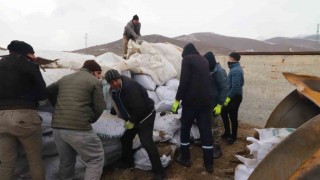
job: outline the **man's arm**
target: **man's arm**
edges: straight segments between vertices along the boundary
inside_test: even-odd
[[[58,81],[54,83],[53,83],[47,87],[48,97],[49,100],[52,106],[56,106],[54,105],[56,104],[59,91],[59,87],[58,83],[59,85]]]
[[[182,62],[181,73],[180,78],[180,82],[176,96],[176,100],[180,101],[181,100],[183,99],[184,95],[184,93],[188,87],[190,71],[189,68],[187,61],[188,60],[183,59]]]
[[[227,76],[225,71],[223,70],[219,71],[218,70],[216,77],[217,75],[217,81],[219,93],[218,104],[223,105],[223,104],[225,101],[227,97],[229,88],[228,85],[227,80]]]
[[[137,35],[140,36],[141,36],[140,29],[141,31],[141,23],[139,23],[138,30],[138,31]]]
[[[94,88],[93,93],[93,108],[95,115],[95,117],[92,123],[96,122],[98,120],[105,109],[106,108],[105,105],[103,93],[102,86],[101,82],[97,82]]]
[[[33,66],[35,67],[33,71],[33,75],[35,80],[36,88],[37,86],[37,91],[38,101],[42,101],[47,99],[48,95],[47,89],[46,88],[46,84],[43,78],[38,65]]]

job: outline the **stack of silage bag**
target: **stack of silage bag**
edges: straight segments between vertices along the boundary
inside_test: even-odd
[[[259,134],[259,139],[255,139],[254,137],[247,137],[247,140],[253,144],[248,145],[247,147],[250,151],[250,155],[254,156],[252,157],[254,158],[246,158],[242,156],[238,155],[235,155],[243,164],[238,165],[235,170],[235,180],[247,180],[251,174],[258,165],[267,155],[273,149],[279,144],[288,136],[295,131],[295,129],[289,128],[269,128],[265,129],[255,129]]]

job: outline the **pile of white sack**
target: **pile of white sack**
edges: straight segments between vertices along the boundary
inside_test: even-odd
[[[238,165],[235,170],[235,180],[247,180],[251,174],[261,161],[265,158],[267,154],[279,144],[288,136],[293,132],[295,131],[295,129],[289,128],[269,128],[265,129],[255,129],[259,134],[259,140],[254,138],[255,137],[247,137],[247,141],[251,142],[253,144],[248,145],[247,147],[250,151],[250,155],[254,156],[252,157],[254,158],[246,158],[242,156],[238,155],[235,155],[243,164]]]

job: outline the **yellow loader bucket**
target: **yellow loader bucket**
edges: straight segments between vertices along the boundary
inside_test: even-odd
[[[287,97],[283,99],[272,113],[266,124],[266,128],[274,127],[275,128],[297,128],[297,130],[290,135],[268,154],[260,163],[253,172],[249,178],[251,180],[259,179],[263,180],[275,179],[273,180],[291,179],[320,179],[320,108],[320,78],[312,76],[300,75],[289,73],[283,73],[286,79],[291,83],[297,87],[297,89],[290,93]]]

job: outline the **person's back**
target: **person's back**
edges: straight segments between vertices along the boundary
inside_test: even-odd
[[[194,47],[188,48],[188,44],[183,56],[180,83],[177,95],[177,99],[182,99],[182,106],[195,107],[201,107],[210,105],[210,99],[211,95],[210,88],[210,79],[208,75],[209,73],[208,64],[207,60],[202,57],[197,51]]]
[[[176,100],[173,105],[172,111],[176,113],[181,100],[183,106],[181,120],[181,133],[180,137],[181,143],[180,149],[181,155],[177,160],[177,162],[185,166],[189,167],[191,166],[189,146],[190,146],[190,131],[193,123],[196,121],[199,128],[204,160],[204,166],[209,173],[213,173],[213,151],[210,115],[211,109],[211,91],[209,73],[209,66],[207,60],[199,54],[194,45],[190,43],[185,46],[182,55],[183,58],[180,79]]]
[[[0,60],[0,143],[0,158],[1,162],[0,171],[0,175],[1,179],[14,179],[13,175],[17,157],[17,148],[19,142],[22,145],[29,163],[31,178],[37,180],[43,180],[45,177],[44,168],[42,160],[42,143],[41,122],[37,112],[38,102],[46,99],[47,97],[46,85],[40,72],[39,66],[30,61],[35,61],[34,50],[30,45],[22,41],[13,41],[7,46],[10,54]]]
[[[11,54],[1,59],[0,64],[0,80],[1,84],[0,93],[0,109],[4,109],[14,107],[21,109],[25,108],[30,109],[37,109],[38,101],[45,100],[47,97],[45,89],[46,86],[44,82],[41,74],[39,70],[39,66],[27,60],[27,58],[21,55],[17,54]]]
[[[102,88],[101,86],[101,82],[91,74],[85,69],[81,69],[81,70],[73,74],[64,77],[57,82],[59,92],[56,103],[55,107],[55,111],[53,117],[52,127],[55,128],[67,129],[82,130],[91,130],[91,124],[98,119],[104,109],[104,105],[103,98],[98,101],[98,105],[94,100],[92,95],[95,90],[96,92],[98,88]],[[97,106],[97,112],[95,112],[93,106]]]
[[[80,155],[81,159],[86,163],[85,179],[100,180],[104,163],[104,152],[101,140],[92,129],[91,124],[98,120],[105,108],[105,104],[102,89],[102,83],[97,79],[101,77],[101,67],[93,60],[87,60],[80,71],[62,78],[57,82],[52,84],[47,88],[49,93],[49,100],[55,105],[55,109],[52,122],[53,132],[60,159],[59,179],[74,179],[75,167],[76,154]]]

